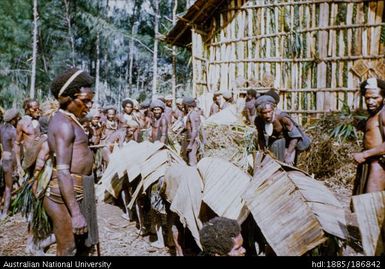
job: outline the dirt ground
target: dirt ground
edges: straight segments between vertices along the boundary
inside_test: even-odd
[[[167,247],[163,249],[158,249],[151,246],[149,236],[144,237],[138,236],[136,227],[134,222],[130,222],[120,216],[123,213],[121,209],[115,206],[103,203],[98,203],[98,219],[100,242],[100,250],[102,256],[171,256],[170,251]],[[0,256],[29,256],[25,252],[27,237],[27,225],[24,218],[19,214],[0,222]],[[54,256],[55,250],[55,246],[51,246],[47,253]]]

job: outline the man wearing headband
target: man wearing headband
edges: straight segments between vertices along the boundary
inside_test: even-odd
[[[57,255],[62,256],[88,254],[92,247],[98,243],[98,234],[94,188],[94,178],[92,174],[93,154],[88,145],[88,139],[79,120],[86,116],[92,106],[94,93],[91,87],[93,79],[87,72],[73,68],[66,71],[54,79],[51,85],[51,91],[53,95],[60,103],[60,109],[51,118],[48,129],[48,142],[54,169],[53,170],[51,180],[45,194],[43,205],[53,224],[53,229],[57,242]]]
[[[254,121],[258,131],[258,142],[260,150],[264,151],[268,150],[272,152],[278,160],[282,161],[290,165],[294,165],[296,160],[296,147],[298,142],[302,137],[300,131],[288,115],[276,109],[276,100],[270,95],[262,95],[255,100],[255,105],[257,113],[257,116]]]
[[[10,109],[4,112],[4,124],[0,126],[0,142],[2,146],[2,153],[1,157],[3,170],[3,174],[5,182],[4,201],[4,206],[2,211],[0,215],[0,219],[4,219],[8,214],[11,199],[11,195],[13,183],[13,179],[12,175],[16,166],[16,159],[13,146],[15,145],[16,137],[16,131],[15,127],[20,119],[19,112],[15,109]]]
[[[385,91],[385,81],[374,78],[369,78],[361,84],[360,94],[364,97],[369,116],[366,122],[364,139],[363,143],[364,149],[362,152],[352,154],[354,159],[358,163],[357,174],[353,189],[353,195],[356,195],[364,193],[384,191],[385,189],[385,161],[384,157],[385,151],[385,111],[384,107]]]

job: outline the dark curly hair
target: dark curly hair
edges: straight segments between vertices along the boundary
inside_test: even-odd
[[[31,104],[33,103],[37,103],[38,104],[40,103],[36,100],[34,99],[28,99],[24,100],[23,104],[23,108],[26,112],[31,106],[32,108]]]
[[[80,92],[81,87],[91,87],[95,79],[86,72],[84,71],[81,73],[72,81],[61,95],[61,96],[74,98],[75,94]],[[79,69],[75,68],[70,68],[60,75],[55,78],[52,82],[50,88],[53,95],[56,99],[58,99],[60,90],[63,86],[70,78],[72,75],[76,73]],[[65,105],[66,104],[61,104],[61,106]]]
[[[225,256],[230,252],[234,245],[234,238],[238,236],[241,232],[240,226],[236,220],[230,219],[223,217],[215,217],[205,224],[199,232],[201,245],[202,245],[203,251],[206,255],[210,255],[212,256],[216,255]]]
[[[377,79],[377,85],[380,89],[380,93],[382,97],[385,97],[385,81],[380,79]],[[367,79],[360,84],[360,92],[361,96],[364,96],[366,92],[367,88],[364,88],[368,85]]]
[[[248,89],[247,92],[247,94],[252,96],[255,97],[257,96],[257,93],[255,89]]]

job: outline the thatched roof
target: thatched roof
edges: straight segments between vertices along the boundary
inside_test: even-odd
[[[191,33],[192,25],[196,25],[200,29],[204,31],[205,27],[210,21],[216,11],[230,0],[197,0],[187,11],[183,16],[180,16],[176,24],[166,36],[165,41],[173,45],[181,46],[185,46],[191,42]]]

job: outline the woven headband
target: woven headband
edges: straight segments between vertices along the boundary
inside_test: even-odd
[[[71,83],[72,83],[75,78],[83,72],[83,70],[79,70],[73,74],[62,87],[59,92],[58,96],[60,97]]]

